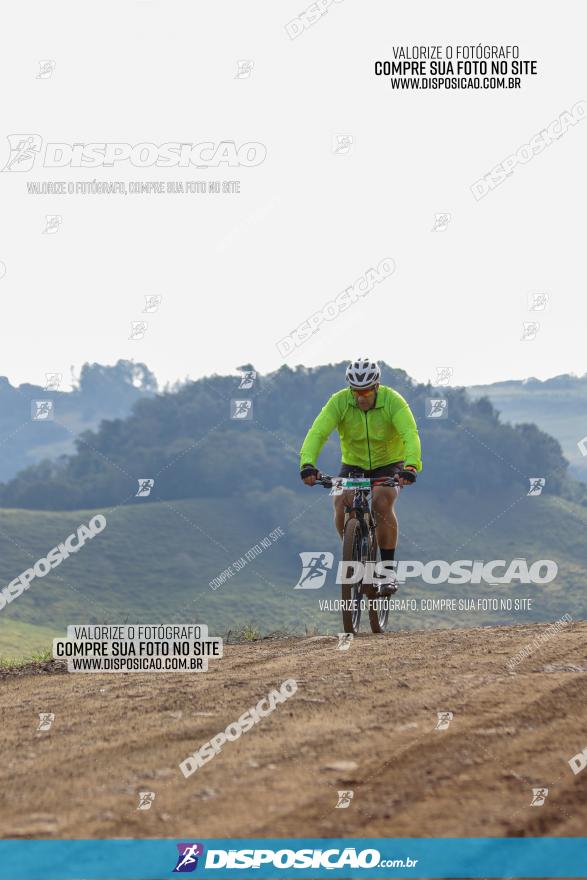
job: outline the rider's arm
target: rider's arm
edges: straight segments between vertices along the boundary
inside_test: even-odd
[[[405,466],[413,466],[418,472],[422,470],[421,451],[421,445],[416,422],[412,413],[407,403],[395,411],[392,417],[392,421],[402,440],[404,445],[404,456]]]
[[[339,414],[337,405],[335,400],[331,397],[314,421],[305,438],[300,451],[300,467],[306,464],[316,466],[317,461],[321,450],[332,432],[337,427],[339,420]]]

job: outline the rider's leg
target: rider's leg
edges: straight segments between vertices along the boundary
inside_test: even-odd
[[[335,527],[341,539],[343,539],[345,510],[345,505],[352,506],[353,496],[352,490],[333,497],[334,507],[334,521]]]
[[[388,486],[374,486],[372,508],[375,514],[377,524],[376,531],[381,560],[383,562],[394,560],[398,534],[398,524],[394,508],[394,504],[398,494],[398,490]],[[394,576],[389,573],[381,576],[378,592],[381,597],[390,597],[397,589],[397,582]]]
[[[377,541],[380,550],[388,551],[396,549],[398,535],[398,522],[394,507],[395,502],[398,496],[398,490],[390,486],[373,486],[373,493],[372,508],[375,514],[377,525],[376,529]],[[387,559],[394,556],[386,554]],[[380,557],[385,558],[383,552]]]

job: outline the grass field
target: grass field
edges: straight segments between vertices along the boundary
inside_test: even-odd
[[[340,552],[331,523],[330,499],[324,490],[303,490],[280,489],[248,499],[215,499],[147,503],[101,510],[108,520],[106,529],[44,577],[34,579],[29,589],[0,611],[0,657],[16,657],[47,649],[53,636],[64,634],[67,624],[142,622],[150,623],[187,622],[207,623],[215,634],[236,633],[248,626],[251,633],[337,632],[340,628],[338,613],[319,610],[319,598],[336,598],[338,591],[332,583],[319,590],[293,590],[300,573],[300,550]],[[418,487],[403,494],[399,504],[401,534],[398,559],[438,559],[553,559],[559,566],[558,578],[549,585],[465,586],[406,584],[400,594],[406,597],[488,595],[533,597],[532,608],[522,616],[487,612],[474,615],[402,614],[396,626],[421,628],[553,620],[567,612],[577,619],[586,618],[587,551],[585,547],[587,509],[544,493],[540,497],[484,495],[474,498],[464,494],[447,499],[435,497]],[[21,510],[0,510],[0,581],[4,586],[90,518],[96,511],[42,512]],[[285,534],[214,591],[208,583],[277,527]]]

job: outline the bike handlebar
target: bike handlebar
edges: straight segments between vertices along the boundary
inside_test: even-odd
[[[357,479],[370,479],[371,489],[374,485],[393,486],[399,486],[399,480],[397,476],[392,477],[376,477],[378,478],[357,477]],[[319,484],[326,488],[332,488],[335,484],[344,479],[353,479],[353,477],[334,477],[323,474],[320,473],[316,481]],[[345,491],[369,491],[369,489],[357,487],[354,489],[350,487]]]

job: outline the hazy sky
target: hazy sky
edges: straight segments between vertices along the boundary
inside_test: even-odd
[[[6,10],[0,74],[12,87],[4,94],[0,136],[0,165],[10,160],[9,135],[36,134],[46,143],[258,142],[267,148],[266,160],[253,167],[139,168],[125,162],[110,168],[41,168],[1,173],[0,291],[2,336],[0,371],[14,382],[42,382],[47,371],[68,372],[86,361],[113,363],[120,357],[145,361],[161,381],[227,372],[248,361],[264,373],[286,363],[316,365],[366,354],[402,368],[419,381],[435,377],[437,366],[451,366],[455,385],[585,371],[585,173],[587,120],[577,122],[479,201],[470,186],[587,95],[584,3],[496,2],[489,5],[426,0],[410,6],[378,0],[342,0],[293,40],[284,26],[304,9],[303,2],[157,2],[101,3],[99,14],[80,2],[11,4]],[[393,91],[387,78],[373,75],[374,60],[393,59],[393,45],[481,44],[520,46],[520,58],[538,61],[538,75],[523,78],[521,90]],[[240,181],[240,193],[124,195],[112,194],[32,195],[26,183],[97,181]],[[387,257],[396,271],[283,359],[276,343]],[[528,297],[548,292],[546,310],[529,311]],[[163,297],[157,313],[142,314],[146,295]],[[132,320],[149,323],[143,339],[129,339]],[[349,153],[332,151],[339,134],[353,138]],[[524,321],[540,323],[534,340],[522,341]],[[44,233],[47,214],[63,218],[56,234]],[[436,214],[450,213],[448,228],[433,230]],[[237,61],[253,61],[250,75],[237,76]],[[37,78],[41,60],[54,62],[52,73]]]

